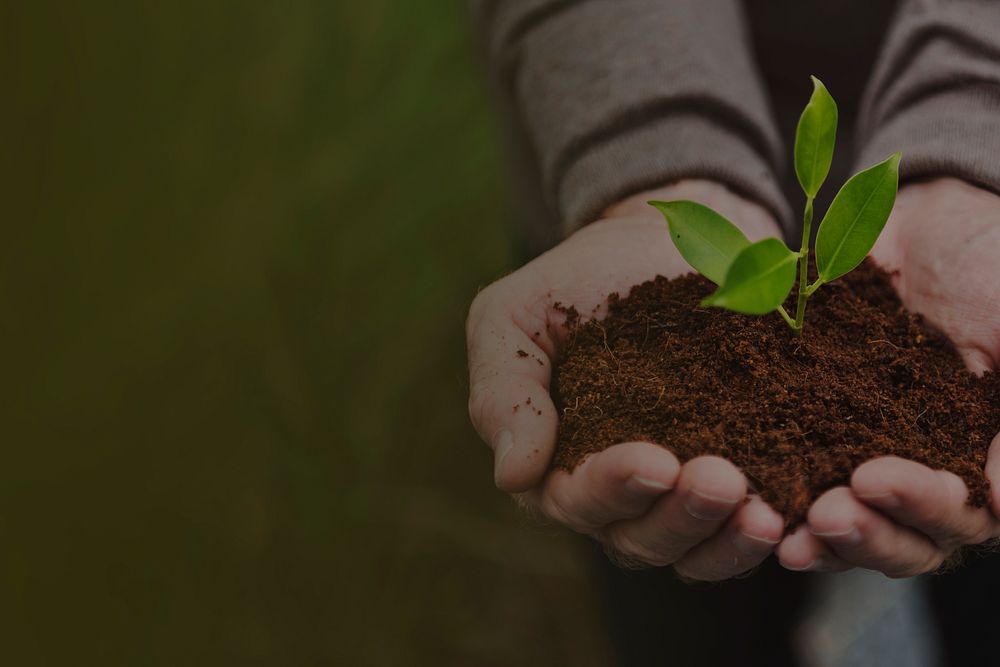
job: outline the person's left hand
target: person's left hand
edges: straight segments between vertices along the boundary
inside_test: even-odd
[[[785,538],[776,551],[781,563],[790,570],[842,570],[854,566],[880,571],[891,577],[906,577],[935,571],[962,545],[977,544],[1000,535],[1000,437],[996,436],[988,454],[986,473],[991,485],[990,507],[977,509],[966,505],[967,488],[959,476],[896,457],[877,458],[860,466],[852,476],[850,487],[837,487],[825,493],[811,506],[806,524]],[[954,179],[942,179],[908,186],[901,190],[893,213],[871,257],[892,274],[895,287],[904,304],[949,336],[970,369],[978,374],[1000,367],[1000,196]]]

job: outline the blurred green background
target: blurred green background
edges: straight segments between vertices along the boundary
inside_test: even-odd
[[[215,2],[11,2],[0,5],[0,172],[3,230],[0,246],[3,458],[0,483],[0,663],[21,665],[605,665],[607,652],[583,563],[567,537],[524,520],[491,484],[491,456],[466,423],[463,318],[476,289],[511,269],[500,147],[462,1],[368,0],[364,2],[222,0]]]

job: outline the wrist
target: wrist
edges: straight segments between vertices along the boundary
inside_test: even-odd
[[[908,183],[900,189],[893,211],[872,253],[873,259],[890,273],[897,272],[908,261],[908,257],[922,255],[925,248],[933,248],[938,257],[944,257],[955,249],[967,244],[970,240],[991,229],[1000,215],[1000,196],[990,191],[953,177],[942,177]]]
[[[712,208],[732,222],[752,240],[773,236],[782,237],[782,230],[771,213],[758,203],[737,194],[720,182],[700,179],[686,179],[630,196],[608,207],[604,212],[604,218],[649,218],[662,221],[662,216],[646,202],[653,200],[669,201],[674,200],[691,200]]]
[[[914,201],[916,205],[939,204],[948,204],[952,206],[963,206],[974,205],[995,206],[1000,199],[1000,195],[970,182],[953,177],[939,177],[931,179],[916,181],[903,185],[899,191],[899,199],[904,202]]]
[[[922,236],[928,233],[926,226],[945,227],[951,235],[963,236],[960,231],[964,228],[979,228],[985,218],[994,218],[1000,207],[1000,196],[986,189],[953,177],[941,177],[934,179],[910,183],[900,189],[893,215],[890,219],[891,231],[905,240],[914,235]]]

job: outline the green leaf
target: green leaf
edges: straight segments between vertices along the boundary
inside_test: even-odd
[[[838,111],[836,103],[822,82],[815,77],[811,77],[814,85],[814,91],[800,118],[797,128],[794,152],[794,166],[800,184],[807,197],[815,197],[827,177],[833,157],[838,119]]]
[[[733,259],[751,243],[738,228],[725,218],[706,206],[690,201],[652,201],[648,203],[657,208],[667,220],[671,238],[682,256],[697,271],[716,284],[721,284]]]
[[[722,307],[745,314],[761,315],[773,311],[784,302],[791,290],[795,280],[798,255],[790,250],[778,238],[767,238],[746,247],[733,261],[720,288],[703,300],[702,305]]]
[[[853,176],[839,191],[822,221],[816,238],[816,256],[819,275],[827,283],[851,271],[861,263],[872,248],[885,225],[894,205],[898,183],[898,170],[901,154],[896,153],[886,160]]]

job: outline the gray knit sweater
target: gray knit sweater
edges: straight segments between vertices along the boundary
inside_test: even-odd
[[[765,205],[792,232],[787,146],[796,114],[810,94],[809,72],[823,78],[840,104],[843,122],[840,170],[875,163],[898,149],[903,152],[902,181],[941,175],[955,176],[1000,192],[1000,0],[902,0],[893,12],[892,3],[852,0],[810,3],[792,0],[472,0],[493,74],[514,166],[512,173],[524,241],[534,252],[597,217],[606,206],[630,194],[686,177],[711,178]]]

